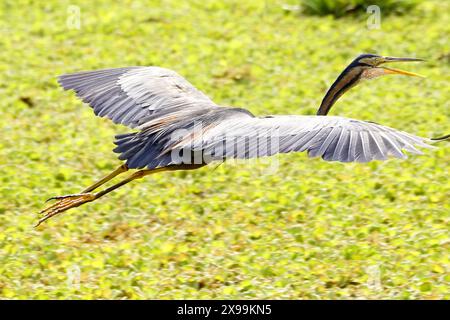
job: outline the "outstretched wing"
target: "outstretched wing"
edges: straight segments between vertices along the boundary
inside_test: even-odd
[[[92,107],[97,116],[110,118],[114,123],[126,125],[133,128],[158,115],[180,112],[186,114],[197,111],[219,107],[207,97],[174,71],[158,67],[127,67],[74,73],[60,76],[58,80],[62,87],[67,90],[72,89],[76,92],[77,96]]]
[[[423,153],[415,147],[432,147],[426,143],[430,140],[374,123],[340,117],[308,116],[275,116],[260,118],[242,113],[237,116],[230,117],[204,130],[201,136],[177,147],[203,151],[204,156],[214,160],[230,158],[251,158],[268,156],[278,153],[300,152],[307,151],[310,157],[320,157],[328,161],[353,162],[368,162],[374,160],[385,160],[390,157],[403,158],[408,157],[403,151],[418,154]]]

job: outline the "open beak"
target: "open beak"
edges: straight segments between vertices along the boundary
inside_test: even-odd
[[[423,77],[425,76],[419,74],[406,71],[393,68],[381,67],[382,66],[378,67],[383,69],[385,74],[399,74],[409,76]],[[406,58],[388,57],[384,57],[385,60],[381,63],[401,62],[423,61],[425,61],[425,60],[417,58]]]

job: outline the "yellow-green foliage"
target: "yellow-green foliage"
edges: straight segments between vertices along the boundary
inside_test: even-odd
[[[376,5],[386,14],[393,14],[391,13],[399,14],[408,12],[417,5],[424,2],[424,0],[290,0],[290,2],[296,2],[300,4],[300,7],[304,13],[316,15],[332,15],[337,17],[341,17],[351,13],[355,13],[359,14],[361,11],[365,10],[370,6]]]
[[[314,114],[325,91],[346,64],[362,51],[395,56],[415,56],[428,59],[427,63],[402,65],[406,69],[427,75],[427,79],[393,76],[366,82],[344,96],[332,110],[332,114],[370,120],[426,137],[450,134],[449,85],[449,2],[427,0],[405,16],[382,16],[380,29],[367,29],[365,12],[345,18],[299,16],[282,8],[284,1],[120,1],[1,1],[0,38],[0,298],[20,298],[308,298],[449,298],[449,168],[450,148],[448,143],[410,159],[364,164],[329,163],[300,154],[280,155],[278,170],[272,171],[266,163],[254,162],[206,167],[197,171],[155,175],[126,186],[101,200],[62,214],[37,229],[32,229],[45,198],[79,191],[120,164],[112,150],[114,134],[130,131],[97,117],[70,92],[64,92],[56,83],[56,75],[82,70],[135,65],[157,65],[176,70],[219,104],[246,107],[256,114]],[[81,10],[80,30],[66,20],[77,2]],[[79,270],[79,286],[68,284],[76,281]]]

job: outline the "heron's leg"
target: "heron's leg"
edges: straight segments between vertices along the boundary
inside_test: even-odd
[[[84,190],[80,193],[76,194],[72,194],[63,196],[58,196],[52,197],[46,200],[46,202],[57,199],[60,200],[64,198],[68,198],[70,197],[79,195],[90,192],[96,189],[100,186],[109,181],[118,175],[129,170],[126,164],[123,164],[116,169],[112,172]],[[60,203],[56,201],[56,203],[49,207],[44,210],[46,210],[51,209],[49,208],[55,207]]]
[[[126,164],[124,164],[120,166],[112,172],[84,190],[81,192],[84,193],[90,192],[96,189],[100,186],[109,181],[118,175],[125,172],[129,170]]]
[[[147,170],[140,170],[134,173],[127,178],[112,186],[102,191],[95,193],[84,193],[80,194],[63,196],[59,197],[55,197],[52,199],[58,199],[58,202],[41,211],[40,213],[46,213],[38,222],[36,226],[40,225],[44,221],[60,213],[88,202],[91,202],[128,183],[134,180],[142,178],[147,175],[159,172],[179,170],[188,169],[192,168],[186,168],[183,166],[169,166],[153,169]]]
[[[112,179],[118,175],[125,172],[129,170],[126,164],[123,164],[116,169],[112,172],[99,180],[92,185],[83,190],[81,193],[62,196],[58,196],[52,197],[46,200],[46,202],[50,201],[50,200],[67,198],[73,196],[84,194],[92,191],[96,189],[100,186],[104,184]]]

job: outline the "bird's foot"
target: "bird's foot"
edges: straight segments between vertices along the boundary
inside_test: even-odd
[[[39,226],[42,223],[48,219],[58,214],[68,210],[72,208],[77,207],[85,203],[90,202],[96,199],[95,194],[91,193],[84,193],[80,194],[73,194],[69,195],[52,197],[45,202],[55,199],[59,201],[39,212],[44,215],[38,222],[35,227]]]

